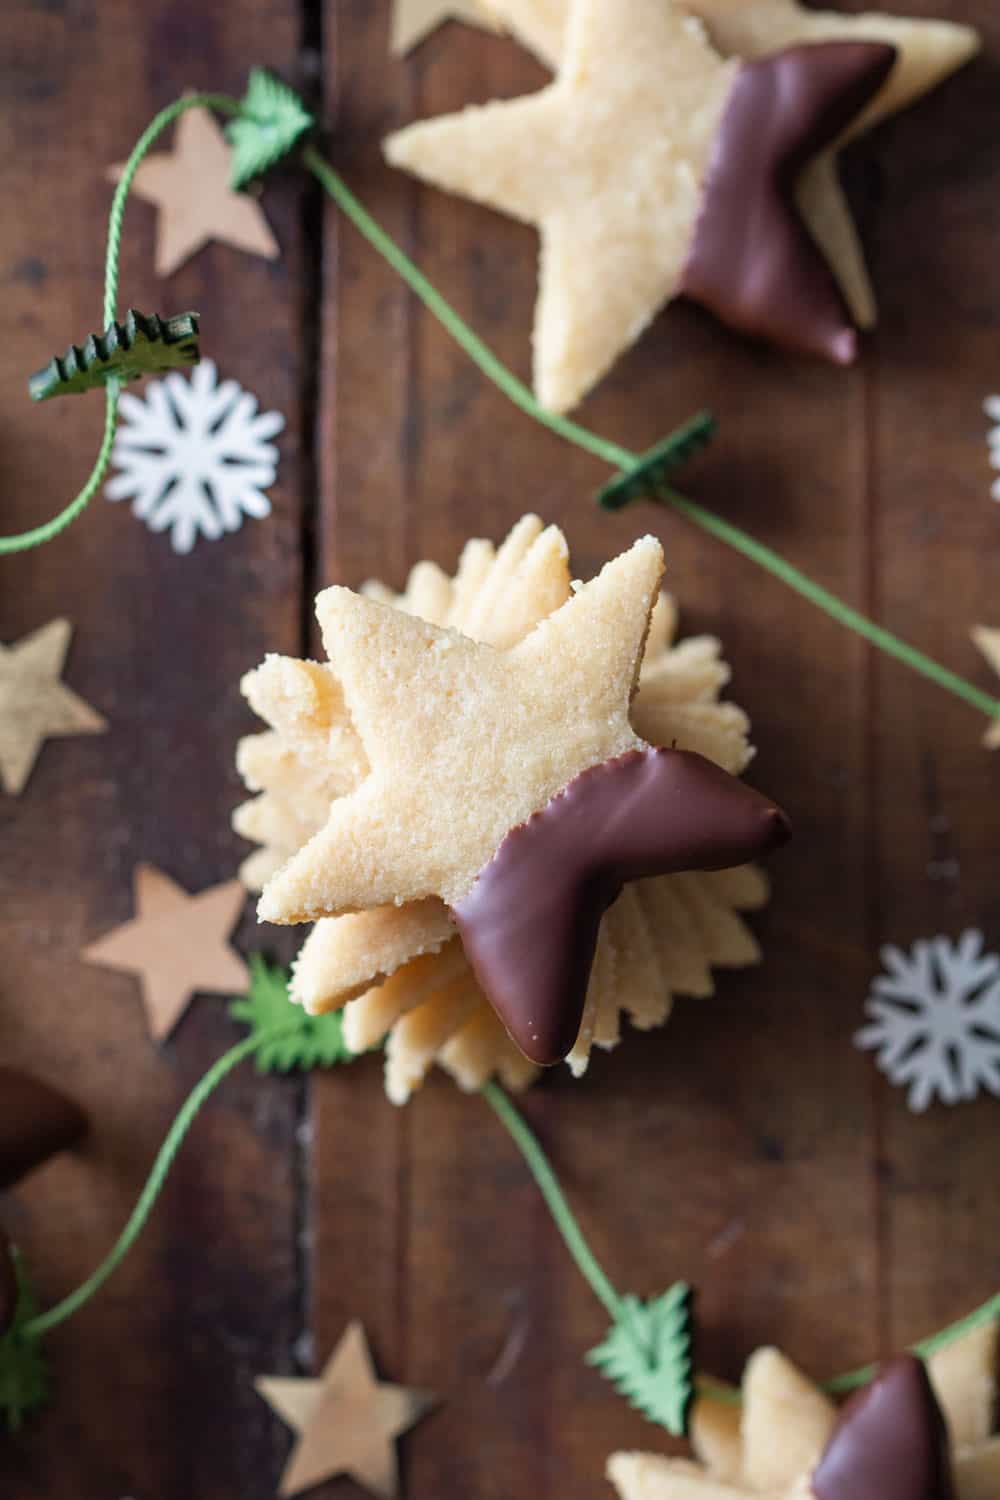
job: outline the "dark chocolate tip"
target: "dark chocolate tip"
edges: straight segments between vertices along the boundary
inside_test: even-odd
[[[801,219],[795,199],[795,187],[804,165],[838,138],[885,82],[897,58],[894,46],[875,42],[833,42],[798,46],[742,65],[737,71],[709,163],[700,212],[680,290],[705,305],[731,326],[799,353],[822,357],[839,364],[852,363],[858,348],[850,311],[824,256]]]
[[[2,1227],[0,1227],[0,1339],[12,1327],[17,1310],[19,1298],[19,1288],[12,1246]]]
[[[826,1449],[812,1475],[810,1487],[815,1500],[955,1500],[947,1428],[923,1362],[911,1355],[904,1355],[886,1364],[871,1384],[855,1394],[844,1407]]]
[[[0,1068],[0,1191],[10,1188],[52,1156],[78,1143],[88,1131],[87,1116],[72,1100],[55,1088],[25,1073],[9,1068]]]
[[[531,1061],[544,1066],[559,1062],[571,1051],[578,1036],[601,919],[626,882],[680,871],[721,869],[739,865],[781,846],[791,834],[788,819],[776,805],[699,754],[663,748],[633,751],[583,772],[524,824],[509,832],[470,890],[453,908],[470,965],[514,1042]]]

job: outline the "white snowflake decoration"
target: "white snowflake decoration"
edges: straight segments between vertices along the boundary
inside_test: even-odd
[[[109,501],[131,499],[133,512],[155,532],[170,530],[173,549],[179,553],[190,553],[199,534],[213,540],[240,528],[244,514],[260,519],[269,515],[272,507],[265,491],[275,480],[279,453],[270,440],[284,428],[284,417],[278,412],[258,413],[258,400],[233,380],[219,381],[215,362],[204,359],[186,380],[178,371],[145,386],[145,400],[125,391],[120,400],[121,424],[111,458],[120,471],[105,486]]]
[[[1000,955],[982,953],[983,934],[969,930],[955,944],[943,937],[915,942],[910,954],[888,945],[881,954],[887,973],[875,979],[865,1007],[871,1023],[856,1033],[855,1042],[860,1047],[877,1052],[876,1063],[895,1085],[909,1087],[908,1104],[914,1112],[924,1112],[936,1096],[948,1105],[975,1098],[981,1089],[1000,1096]]]
[[[990,395],[984,403],[984,410],[993,425],[990,429],[988,435],[988,442],[991,466],[996,470],[1000,470],[1000,395]],[[992,482],[991,493],[994,500],[1000,501],[1000,477]]]

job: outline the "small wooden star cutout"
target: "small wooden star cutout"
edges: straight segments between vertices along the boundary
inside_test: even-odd
[[[421,43],[430,33],[447,20],[452,19],[498,31],[500,27],[484,0],[395,0],[392,20],[391,51],[402,56]]]
[[[996,673],[1000,676],[1000,630],[983,626],[975,626],[971,632],[972,639]],[[983,739],[984,746],[989,749],[1000,749],[1000,718],[988,728]]]
[[[136,194],[159,207],[155,261],[156,274],[167,277],[212,239],[241,250],[270,259],[278,258],[279,247],[259,204],[243,192],[235,192],[230,188],[231,150],[213,115],[205,109],[189,109],[177,121],[173,153],[149,156],[139,168],[133,184]],[[109,169],[108,178],[117,182],[124,168],[120,164]]]
[[[24,789],[46,738],[103,733],[108,727],[106,720],[60,681],[72,635],[72,626],[66,619],[56,619],[9,647],[0,645],[0,779],[6,792],[17,797]]]
[[[383,1500],[394,1500],[400,1490],[395,1440],[415,1425],[436,1401],[431,1394],[378,1381],[364,1328],[356,1320],[349,1325],[319,1379],[260,1377],[254,1388],[298,1436],[281,1481],[279,1495],[288,1498],[338,1475],[347,1475]]]
[[[169,1036],[197,991],[241,994],[249,985],[249,970],[226,940],[242,909],[246,894],[240,882],[228,881],[192,896],[157,868],[140,863],[134,872],[134,896],[137,916],[83,950],[83,960],[136,975],[140,979],[150,1034],[158,1042]]]

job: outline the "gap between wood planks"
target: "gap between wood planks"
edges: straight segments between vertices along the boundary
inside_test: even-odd
[[[298,290],[299,374],[298,392],[301,432],[299,516],[300,520],[300,576],[299,651],[304,657],[312,656],[313,600],[320,586],[318,533],[320,512],[319,407],[321,390],[322,320],[317,312],[322,307],[325,207],[322,186],[309,174],[303,173],[300,219],[302,251],[302,279]],[[293,1252],[294,1284],[291,1293],[292,1314],[297,1332],[296,1356],[299,1363],[315,1361],[312,1340],[311,1254],[314,1230],[310,1183],[310,1162],[313,1140],[310,1075],[302,1075],[296,1085],[292,1173]],[[323,23],[324,0],[302,0],[298,84],[307,106],[320,120],[323,116],[325,75]]]

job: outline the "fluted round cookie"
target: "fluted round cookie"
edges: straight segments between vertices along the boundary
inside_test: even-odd
[[[436,1061],[468,1090],[497,1074],[509,1088],[525,1087],[536,1071],[511,1043],[474,979],[445,904],[433,898],[325,919],[316,924],[296,962],[292,993],[313,1012],[345,1005],[345,1038],[358,1051],[385,1041],[387,1090],[397,1103],[406,1100]],[[708,995],[714,990],[712,967],[751,964],[760,956],[756,941],[738,914],[767,901],[767,883],[759,869],[747,868],[656,877],[627,887],[605,918],[597,948],[580,1035],[568,1061],[576,1074],[585,1070],[592,1046],[613,1047],[619,1039],[622,1013],[643,1029],[663,1024],[675,994]],[[236,812],[236,827],[249,836],[264,835],[263,848],[243,865],[243,876],[253,888],[263,869],[276,868],[322,826],[329,799],[365,774],[364,756],[329,668],[272,657],[244,682],[251,703],[273,727],[241,743],[237,760],[258,797]],[[530,516],[521,520],[498,550],[479,540],[468,543],[454,579],[429,562],[416,565],[401,596],[374,582],[364,587],[368,596],[495,646],[511,646],[571,597],[567,544],[559,531]],[[672,601],[662,595],[653,612],[630,718],[642,739],[694,749],[731,772],[743,771],[751,756],[746,715],[734,705],[718,701],[729,674],[716,640],[705,636],[675,644],[676,617]]]

